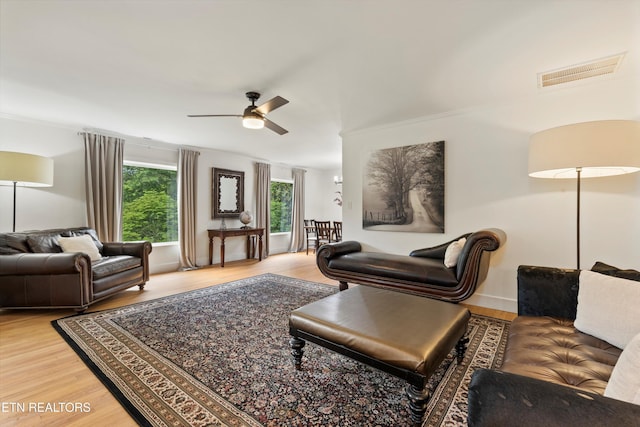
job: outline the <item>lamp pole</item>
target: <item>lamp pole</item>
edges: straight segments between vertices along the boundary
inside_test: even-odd
[[[15,232],[16,216],[16,191],[17,181],[13,181],[13,224],[12,231]]]
[[[577,228],[577,269],[580,270],[580,197],[581,181],[581,177],[582,167],[576,167],[577,179],[577,191],[576,189],[577,197],[577,222],[576,220]]]

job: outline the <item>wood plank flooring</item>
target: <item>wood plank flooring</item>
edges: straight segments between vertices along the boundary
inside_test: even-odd
[[[52,327],[50,321],[74,314],[72,310],[0,310],[0,426],[93,426],[135,426],[136,424],[124,409]],[[273,273],[306,280],[336,285],[335,281],[329,280],[321,274],[315,265],[315,257],[311,254],[298,253],[271,256],[261,262],[256,260],[227,262],[224,268],[215,266],[192,271],[153,275],[143,291],[139,291],[137,287],[124,291],[90,307],[89,311],[97,311],[136,303],[169,295],[266,273]],[[488,316],[509,320],[514,318],[516,314],[470,306],[472,312]],[[74,404],[83,406],[72,408]]]

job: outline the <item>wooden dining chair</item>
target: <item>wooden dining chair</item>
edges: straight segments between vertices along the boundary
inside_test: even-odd
[[[334,221],[333,224],[333,230],[334,242],[338,242],[342,241],[342,221]]]
[[[332,234],[331,221],[315,221],[316,231],[317,235],[316,242],[316,248],[319,248],[323,244],[332,242]]]
[[[308,220],[304,220],[304,226],[306,238],[306,253],[308,256],[309,248],[311,247],[315,253],[317,246],[317,235],[315,223],[315,220],[311,219],[312,220]]]

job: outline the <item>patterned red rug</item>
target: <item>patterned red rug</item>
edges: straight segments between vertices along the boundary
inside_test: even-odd
[[[288,315],[293,309],[338,291],[336,287],[270,274],[259,276],[106,311],[75,316],[54,321],[53,325],[140,425],[155,426],[183,425],[203,426],[396,426],[408,424],[409,417],[404,391],[405,383],[399,379],[312,344],[307,345],[304,371],[295,371],[289,354]],[[470,343],[463,364],[457,365],[452,352],[432,377],[429,386],[433,391],[424,426],[466,424],[467,386],[475,367],[494,368],[501,364],[509,322],[472,315],[469,326]]]

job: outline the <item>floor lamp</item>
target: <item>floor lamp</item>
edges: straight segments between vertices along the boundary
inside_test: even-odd
[[[17,185],[40,187],[49,187],[53,185],[53,160],[45,157],[31,154],[3,151],[0,151],[0,185],[13,185],[13,226],[12,231],[15,231],[16,215],[16,189]]]
[[[625,120],[608,120],[579,123],[554,128],[535,133],[530,138],[528,175],[537,178],[575,178],[577,182],[577,268],[580,269],[580,186],[582,178],[600,177],[632,173],[640,171],[640,122]]]

